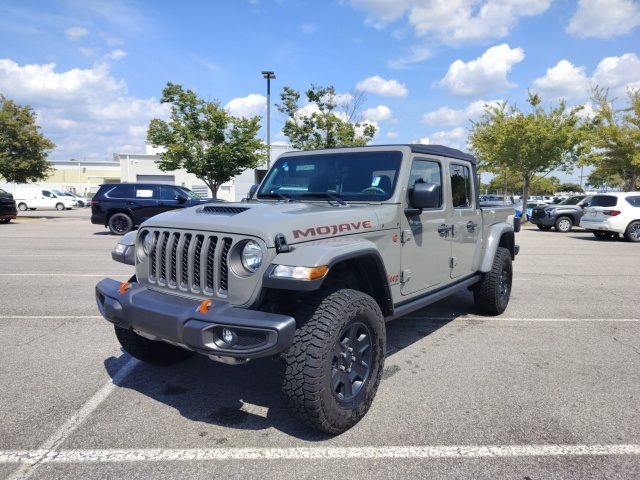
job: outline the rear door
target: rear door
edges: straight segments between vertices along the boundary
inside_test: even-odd
[[[134,223],[138,224],[166,210],[166,208],[160,208],[160,186],[141,184],[143,185],[134,185],[134,198],[128,201],[134,215]]]
[[[450,263],[450,275],[451,279],[472,274],[472,269],[480,231],[482,227],[482,213],[476,201],[475,183],[471,163],[458,160],[450,160],[448,170],[452,204],[452,212],[450,222],[452,229],[451,241],[452,245]]]

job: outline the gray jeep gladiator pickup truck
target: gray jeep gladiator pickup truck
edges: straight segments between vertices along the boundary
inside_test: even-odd
[[[197,352],[220,362],[240,364],[255,358],[280,356],[283,367],[283,392],[292,411],[313,428],[337,434],[355,425],[367,412],[377,391],[384,365],[386,343],[385,322],[400,317],[464,289],[472,290],[478,311],[492,316],[504,312],[511,294],[512,262],[519,249],[515,243],[512,207],[479,208],[475,158],[460,151],[438,145],[397,145],[290,152],[280,156],[247,201],[227,204],[207,204],[156,215],[122,238],[112,253],[114,260],[135,266],[135,274],[127,283],[105,278],[96,285],[97,304],[102,315],[115,325],[116,336],[126,353],[151,364],[172,364]]]

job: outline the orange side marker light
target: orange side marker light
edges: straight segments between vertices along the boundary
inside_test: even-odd
[[[202,314],[206,314],[209,310],[212,303],[212,301],[208,299],[202,301],[196,311]]]
[[[122,295],[124,295],[125,294],[127,290],[131,288],[131,284],[128,282],[122,282],[119,287],[118,292]]]

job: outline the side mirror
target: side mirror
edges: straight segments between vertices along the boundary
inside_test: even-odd
[[[409,196],[410,206],[416,209],[431,209],[440,207],[441,199],[441,190],[439,185],[432,183],[416,183],[410,191]]]
[[[177,195],[176,199],[180,205],[188,201],[188,197],[184,195]]]
[[[250,188],[248,195],[248,199],[252,199],[255,194],[257,190],[259,185],[257,184],[253,184]]]

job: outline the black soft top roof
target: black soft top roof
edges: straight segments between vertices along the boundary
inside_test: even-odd
[[[474,156],[452,148],[440,145],[422,144],[408,144],[408,145],[414,153],[421,153],[437,155],[468,161],[476,165],[476,160]]]

